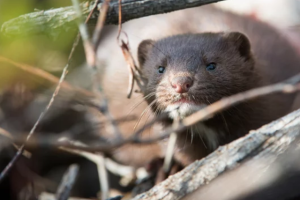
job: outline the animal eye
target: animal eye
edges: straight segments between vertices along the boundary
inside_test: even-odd
[[[216,63],[209,63],[206,67],[207,72],[208,71],[212,71],[216,69]]]
[[[165,69],[165,67],[161,66],[159,66],[158,71],[160,74],[164,73]]]

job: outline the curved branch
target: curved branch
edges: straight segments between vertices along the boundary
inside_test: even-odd
[[[68,7],[58,8],[44,11],[40,11],[26,14],[10,20],[6,22],[2,25],[1,30],[5,35],[14,35],[40,33],[50,34],[55,36],[61,30],[67,31],[71,28],[76,28],[75,24],[76,14],[72,6]],[[218,2],[224,0],[155,0],[157,1],[149,0],[122,0],[122,23],[123,23],[132,19],[143,17],[151,15],[164,13],[193,7],[201,6],[207,4]],[[107,13],[106,24],[118,24],[118,0],[114,0],[110,2],[109,8]],[[95,1],[90,2],[85,2],[81,4],[83,15],[87,15],[94,8]],[[99,10],[96,10],[91,17],[91,20],[96,20],[99,15]],[[102,2],[100,2],[97,8],[101,7]]]
[[[131,200],[158,200],[156,199],[172,200],[179,199],[195,191],[199,188],[209,183],[223,173],[239,166],[246,158],[250,161],[261,158],[272,157],[268,160],[270,164],[276,160],[278,156],[286,151],[291,143],[300,135],[299,126],[300,128],[300,109],[290,114],[255,131],[251,131],[248,135],[233,142],[227,145],[219,147],[218,149],[208,156],[191,164],[180,172],[170,177],[147,192],[139,195]],[[201,195],[201,190],[197,193],[197,195]]]

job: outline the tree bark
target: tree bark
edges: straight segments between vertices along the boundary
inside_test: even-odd
[[[251,131],[248,135],[233,142],[227,145],[219,147],[219,148],[207,157],[193,163],[180,172],[170,177],[166,180],[145,193],[139,195],[131,200],[158,200],[156,199],[172,200],[179,199],[191,193],[208,184],[213,186],[216,182],[209,183],[225,172],[229,171],[231,173],[236,175],[233,181],[229,178],[233,184],[237,184],[236,181],[244,178],[237,171],[238,168],[245,166],[245,161],[247,158],[247,163],[263,163],[257,161],[268,161],[268,166],[264,171],[258,170],[255,174],[261,176],[270,172],[268,171],[281,163],[276,161],[280,154],[284,154],[290,145],[299,136],[300,130],[300,109],[255,131]],[[215,195],[219,195],[219,198],[200,198],[203,199],[226,199],[223,194],[218,190],[211,190]],[[198,197],[207,195],[207,191],[199,189],[193,199],[200,199]],[[237,189],[236,192],[244,188],[247,183],[244,183],[236,185]],[[283,168],[276,174],[278,176],[286,173],[287,168]],[[265,179],[272,179],[275,175],[269,175],[265,175]],[[227,185],[223,185],[223,187],[228,188],[230,183],[227,181]],[[283,165],[294,165],[285,161]],[[246,171],[242,175],[247,175]],[[259,185],[259,180],[255,184]],[[251,181],[254,177],[250,177]],[[236,198],[240,198],[239,194]],[[263,182],[267,180],[260,180]],[[296,186],[295,190],[298,190]]]
[[[66,31],[72,28],[76,28],[74,21],[76,18],[76,14],[72,6],[68,7],[58,8],[44,11],[40,11],[26,14],[10,20],[3,24],[1,30],[3,34],[13,36],[23,34],[36,34],[45,33],[53,36],[57,35],[61,31]],[[182,9],[205,5],[206,4],[218,2],[223,0],[155,0],[157,1],[149,0],[122,0],[122,23],[123,23],[132,19],[143,17],[151,15],[165,13]],[[107,14],[106,24],[118,24],[118,0],[112,0]],[[82,10],[84,15],[87,15],[93,8],[95,1],[90,2],[81,3]],[[92,21],[97,19],[99,15],[99,10],[100,9],[96,9],[91,18]],[[100,8],[102,3],[100,2],[97,7]]]

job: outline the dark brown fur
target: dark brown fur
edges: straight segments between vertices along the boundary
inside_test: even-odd
[[[290,44],[287,38],[283,33],[265,23],[260,22],[252,19],[248,16],[242,16],[223,11],[212,6],[208,5],[159,15],[152,16],[130,21],[123,24],[122,29],[127,33],[132,53],[136,58],[139,43],[146,39],[150,39],[156,41],[162,38],[180,34],[185,34],[209,32],[232,32],[237,31],[245,34],[248,38],[250,42],[252,55],[255,59],[255,70],[259,76],[263,76],[263,83],[257,83],[252,80],[252,87],[280,81],[285,79],[299,72],[299,57],[294,47],[295,43]],[[126,67],[126,62],[119,47],[115,42],[118,31],[118,26],[106,26],[107,33],[98,51],[98,58],[104,63],[105,69],[103,77],[103,88],[106,94],[109,99],[110,109],[114,117],[122,117],[129,112],[139,117],[145,109],[146,113],[143,117],[144,122],[139,123],[140,127],[147,121],[149,114],[151,119],[153,113],[147,112],[147,105],[143,103],[135,108],[132,106],[137,102],[141,102],[144,100],[140,94],[133,93],[132,97],[129,101],[126,97],[128,78],[128,71]],[[234,135],[231,130],[234,126],[234,133],[242,133],[241,136],[250,129],[256,128],[276,118],[285,114],[289,111],[291,100],[285,100],[289,96],[283,95],[275,99],[278,101],[283,101],[283,103],[277,103],[272,100],[276,98],[267,98],[272,104],[281,106],[276,106],[276,110],[281,109],[277,114],[268,114],[271,118],[263,119],[260,113],[268,113],[274,111],[268,108],[271,104],[257,99],[258,103],[267,105],[251,106],[250,102],[244,104],[237,107],[233,108],[234,114],[229,109],[226,114],[216,116],[217,121],[220,121],[219,129],[226,129],[225,118],[231,133],[219,139],[220,145],[239,137],[239,135]],[[153,152],[158,150],[157,146],[150,147],[143,152],[144,146],[136,148],[129,144],[128,147],[121,149],[116,156],[118,160],[124,163],[141,166],[144,163],[149,162],[149,156],[157,156],[160,152],[154,154]],[[192,137],[191,134],[183,134],[180,146],[184,146],[191,149],[197,153],[190,161],[205,155],[210,151],[202,145],[196,146],[190,144],[192,140],[198,144],[202,144],[202,140],[198,137]],[[132,134],[133,127],[138,123],[134,120],[132,124],[128,123],[120,129],[128,136]],[[152,137],[160,132],[156,130],[145,131],[145,136]],[[236,121],[233,117],[245,122],[251,121],[250,125],[242,123],[229,124]],[[155,48],[163,54],[164,48]],[[149,43],[150,49],[158,45]],[[188,47],[184,44],[179,47]],[[187,151],[180,151],[186,153],[182,155],[188,154]],[[159,58],[151,58],[155,61]],[[228,116],[233,120],[227,120]],[[115,56],[111,60],[111,55]],[[152,69],[158,66],[152,66]],[[144,75],[148,76],[150,72]],[[156,87],[155,83],[152,87]]]
[[[152,105],[153,111],[158,113],[164,111],[168,106],[175,102],[178,95],[171,84],[178,75],[183,81],[188,78],[193,80],[188,82],[190,87],[188,91],[180,94],[183,98],[198,104],[208,105],[220,99],[237,93],[285,79],[300,71],[297,66],[300,60],[294,49],[282,37],[280,42],[285,42],[284,46],[271,49],[273,56],[265,52],[255,51],[261,47],[257,46],[252,49],[248,38],[244,34],[237,32],[224,33],[225,32],[212,33],[187,34],[168,37],[157,41],[147,40],[139,44],[138,57],[143,73],[148,80],[145,95],[156,93],[147,102]],[[225,144],[247,133],[250,129],[255,129],[286,114],[290,110],[294,99],[294,95],[270,95],[239,104],[216,115],[212,118],[180,134],[178,141],[179,152],[175,155],[185,165],[208,154],[219,145]],[[262,44],[271,37],[278,37],[278,33],[268,27],[263,27],[257,22],[258,33],[262,29],[270,35],[256,35],[255,39],[261,38]],[[216,63],[216,70],[208,71],[205,67],[210,63]],[[166,70],[161,74],[157,72],[162,65]],[[163,124],[169,126],[173,120],[169,120]],[[247,23],[257,23],[248,20]],[[207,134],[216,134],[216,137]],[[281,48],[289,51],[283,52]]]

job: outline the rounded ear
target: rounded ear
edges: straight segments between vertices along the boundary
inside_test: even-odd
[[[152,48],[154,43],[154,41],[149,39],[150,40],[144,40],[139,44],[138,51],[138,60],[141,68],[143,66],[147,58],[147,56],[149,52]]]
[[[224,36],[234,44],[242,57],[245,57],[247,61],[251,56],[251,47],[249,39],[243,33],[237,32],[231,32],[229,33],[225,33]]]

